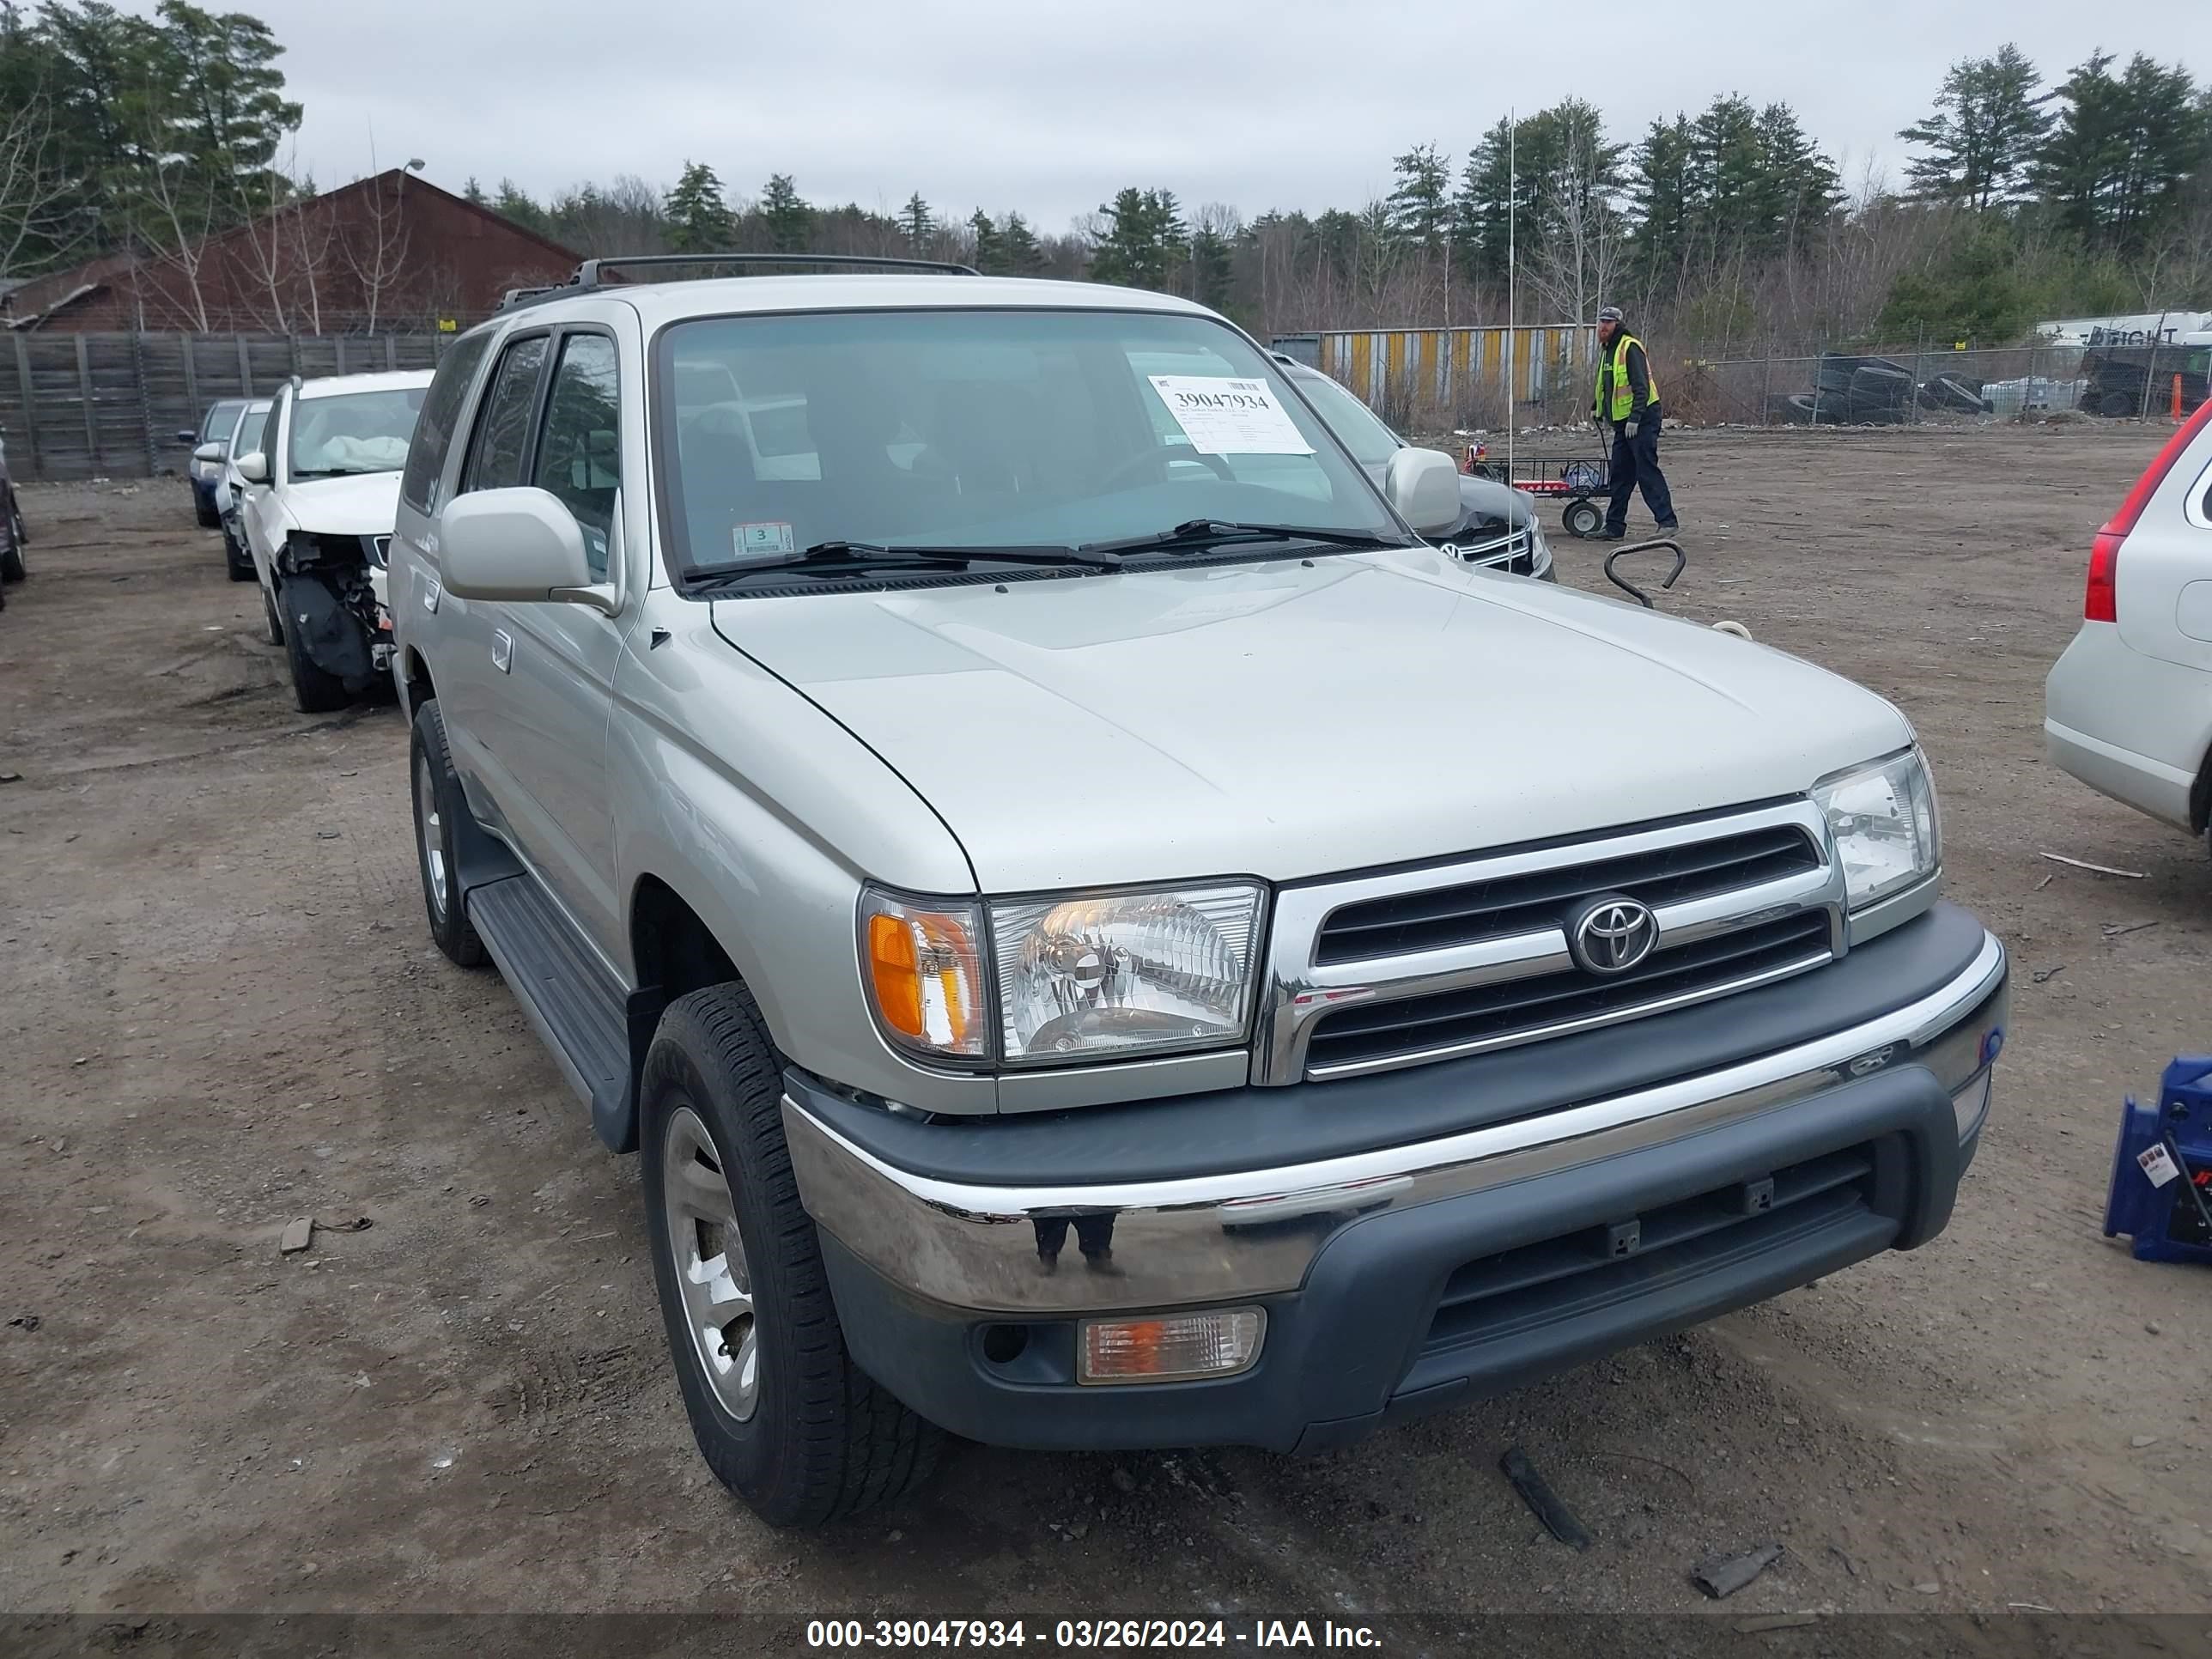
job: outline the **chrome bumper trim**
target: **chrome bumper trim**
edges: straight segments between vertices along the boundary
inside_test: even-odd
[[[1920,1064],[1954,1095],[1984,1068],[1986,1038],[2006,1020],[2006,954],[1987,933],[1975,962],[1940,990],[1875,1021],[1696,1078],[1443,1138],[1312,1163],[1174,1180],[1016,1188],[979,1186],[916,1176],[884,1162],[830,1128],[787,1096],[781,1104],[787,1138],[804,1206],[817,1224],[890,1282],[937,1303],[980,1312],[1037,1316],[1238,1299],[1295,1290],[1328,1237],[1352,1218],[1460,1196],[1748,1118],[1890,1066]],[[1043,1272],[1037,1223],[1081,1217],[1110,1217],[1114,1275],[1094,1273],[1073,1258]]]

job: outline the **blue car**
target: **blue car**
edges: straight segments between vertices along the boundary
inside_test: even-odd
[[[196,520],[201,527],[217,528],[221,522],[216,492],[222,471],[223,455],[207,456],[209,446],[222,447],[235,427],[246,399],[222,399],[208,406],[197,431],[186,429],[176,433],[177,441],[193,449],[186,467],[192,490]]]

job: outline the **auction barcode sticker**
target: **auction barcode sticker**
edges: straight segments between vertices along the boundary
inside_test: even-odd
[[[2179,1176],[2180,1171],[2164,1144],[2151,1146],[2139,1154],[2136,1160],[2154,1187],[2160,1188]]]
[[[1315,453],[1265,380],[1152,374],[1149,380],[1198,453],[1309,455]]]

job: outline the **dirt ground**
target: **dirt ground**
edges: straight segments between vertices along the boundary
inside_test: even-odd
[[[716,1486],[695,1453],[664,1352],[632,1164],[605,1156],[498,978],[450,967],[427,939],[410,843],[404,729],[389,705],[325,719],[296,714],[253,587],[226,581],[216,536],[193,528],[183,483],[27,488],[32,574],[0,617],[0,1612],[674,1609],[751,1614],[766,1651],[797,1650],[807,1618],[1138,1614],[1357,1620],[1412,1651],[1490,1612],[1696,1612],[1693,1563],[1778,1540],[1788,1553],[1724,1613],[2212,1611],[2207,1376],[2212,1277],[2136,1262],[2099,1231],[2118,1112],[2176,1051],[2212,1048],[2212,869],[2203,847],[2090,793],[2041,760],[2041,678],[2074,629],[2090,536],[2161,439],[2158,428],[1681,436],[1668,450],[1693,563],[1667,607],[1704,620],[1724,617],[1895,698],[1913,717],[1938,769],[1952,891],[2015,950],[2014,1029],[1984,1146],[1946,1236],[1707,1328],[1311,1462],[1245,1452],[1050,1457],[957,1447],[922,1498],[814,1537],[768,1532]],[[1578,1556],[1547,1538],[1496,1471],[1510,1444],[1522,1444],[1600,1540]],[[306,1255],[279,1257],[283,1223],[312,1214],[322,1226]],[[1566,580],[1601,586],[1593,549],[1561,540]],[[2049,851],[2147,873],[2124,880],[2047,862]],[[1763,1651],[1811,1652],[1808,1627],[1775,1632]]]

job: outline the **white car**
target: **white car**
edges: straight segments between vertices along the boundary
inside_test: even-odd
[[[306,713],[332,710],[383,681],[391,657],[391,628],[385,601],[385,567],[396,514],[399,480],[416,416],[433,375],[425,370],[295,380],[278,392],[266,418],[261,448],[236,459],[235,475],[248,489],[240,516],[255,573],[263,587],[270,641],[285,646],[298,707]]]
[[[2055,765],[2115,799],[2195,835],[2206,835],[2212,810],[2212,403],[2177,431],[2095,540],[2088,569],[2082,626],[2047,679],[2045,730],[2049,757]]]
[[[261,486],[248,485],[237,472],[237,461],[245,455],[262,452],[267,416],[273,401],[263,398],[241,405],[235,423],[222,441],[222,455],[214,488],[215,506],[222,533],[227,571],[232,581],[254,580],[256,571],[246,543],[240,515],[247,492]]]

